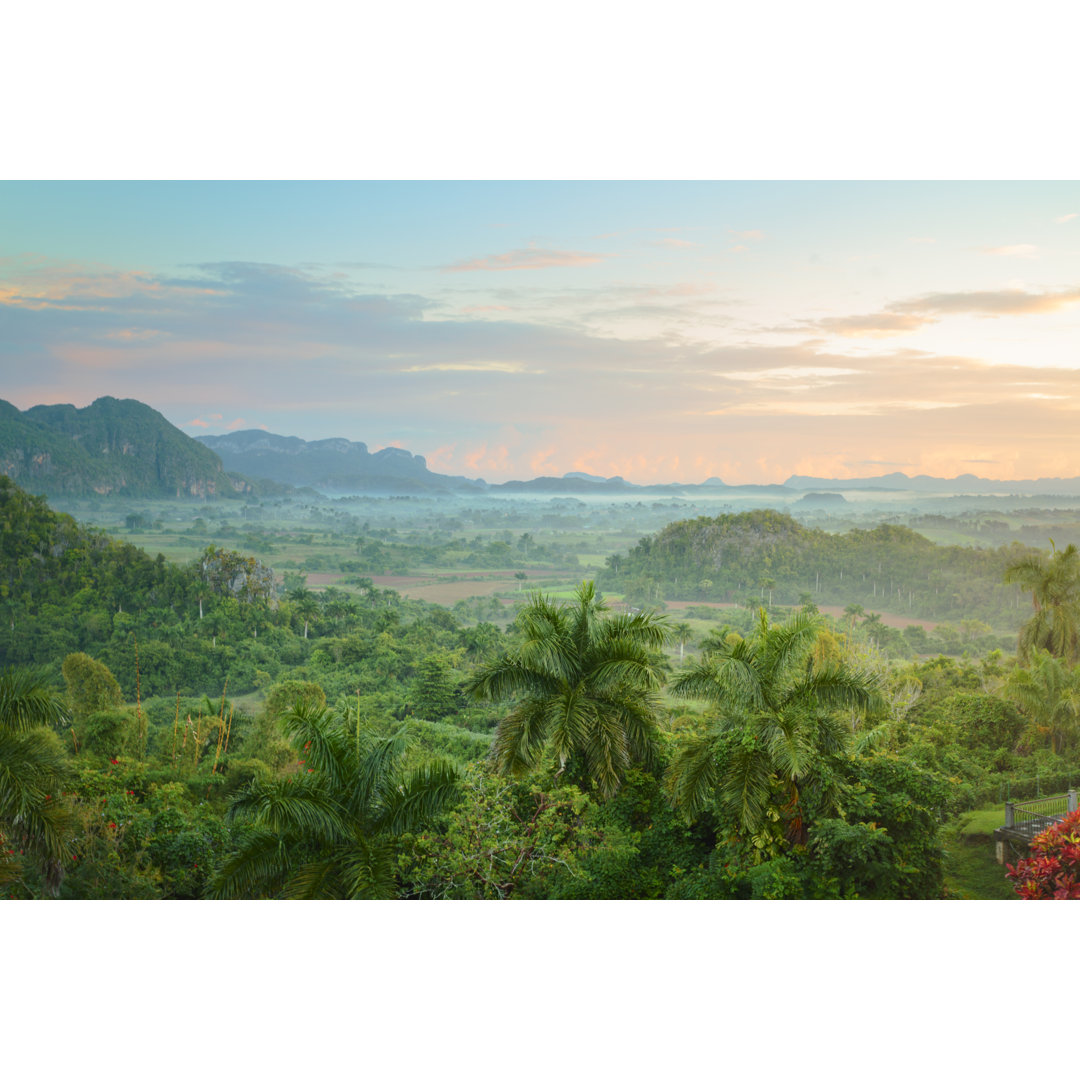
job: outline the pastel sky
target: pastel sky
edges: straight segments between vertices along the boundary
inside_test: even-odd
[[[23,408],[40,403],[86,404],[104,394],[143,400],[191,435],[256,426],[309,439],[336,436],[420,452],[435,471],[502,481],[579,470],[638,481],[780,481],[794,473],[848,477],[892,471],[1013,478],[1080,474],[1080,182],[241,182],[224,183],[0,182],[0,396]]]

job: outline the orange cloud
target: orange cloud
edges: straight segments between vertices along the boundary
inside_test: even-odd
[[[443,268],[443,272],[455,272],[526,270],[557,267],[574,267],[592,265],[609,258],[608,254],[529,248],[462,261]]]

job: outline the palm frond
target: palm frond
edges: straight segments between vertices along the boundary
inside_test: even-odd
[[[7,668],[0,675],[0,727],[19,732],[26,732],[37,726],[54,727],[69,720],[69,714],[62,697],[49,685],[43,672],[33,668]]]
[[[385,831],[392,835],[414,832],[429,822],[450,805],[459,796],[461,775],[456,765],[446,760],[435,760],[427,763],[412,772],[385,798],[384,811],[374,832]]]
[[[341,899],[343,894],[339,873],[340,869],[338,860],[332,855],[328,857],[306,860],[294,869],[283,882],[280,893],[282,899],[310,900],[319,899]]]
[[[759,749],[738,745],[733,748],[719,785],[719,794],[722,800],[736,812],[740,825],[749,833],[758,833],[766,818],[766,812],[771,801],[773,768],[768,756]]]
[[[706,809],[719,781],[719,770],[716,758],[719,744],[718,733],[691,738],[672,762],[665,776],[665,785],[672,803],[691,822]]]
[[[237,850],[219,866],[208,882],[205,891],[206,898],[222,900],[271,897],[277,895],[292,869],[289,846],[277,833],[264,829],[255,829],[243,838]]]
[[[255,824],[277,835],[330,844],[344,833],[347,827],[340,805],[323,777],[300,775],[293,778],[277,779],[267,781],[255,780],[234,800],[226,814],[226,820],[250,820]]]
[[[498,723],[491,747],[491,758],[497,770],[505,775],[520,776],[533,767],[538,760],[548,732],[549,720],[545,699],[539,698],[522,702]]]
[[[330,709],[307,702],[299,702],[282,716],[282,724],[284,733],[309,766],[326,776],[333,787],[340,786],[349,770],[353,747],[342,722]]]
[[[349,846],[336,854],[344,893],[348,899],[392,899],[396,890],[396,880],[393,850],[387,843],[357,835]]]

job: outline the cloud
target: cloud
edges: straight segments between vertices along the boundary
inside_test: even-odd
[[[251,426],[246,419],[240,418],[235,418],[226,425],[226,430],[240,430],[248,428]]]
[[[936,238],[930,237],[910,237],[907,241],[908,243],[917,244],[932,244],[936,243]]]
[[[992,256],[1034,258],[1038,252],[1037,246],[1030,244],[1016,244],[994,247],[981,248],[983,254]]]
[[[444,272],[453,273],[484,271],[528,270],[561,267],[576,267],[592,265],[611,257],[610,254],[543,249],[531,247],[462,261],[442,268]]]
[[[742,240],[751,241],[759,240],[764,238],[764,233],[760,230],[752,229],[741,231],[729,230],[732,236]]]
[[[496,305],[472,305],[464,307],[460,310],[464,313],[474,313],[492,311],[507,311],[512,309],[507,305]]]
[[[1063,224],[1075,219],[1079,216],[1077,213],[1068,213],[1055,219],[1055,223],[1059,224]]]
[[[1027,314],[1060,308],[1078,298],[1078,290],[933,293],[904,299],[876,313],[833,324],[829,337],[778,346],[736,340],[723,345],[667,331],[687,324],[716,326],[730,311],[733,294],[708,282],[628,283],[602,288],[485,290],[447,302],[413,294],[371,293],[323,271],[261,264],[231,263],[197,265],[176,276],[145,277],[125,295],[101,298],[86,308],[71,308],[59,287],[47,307],[5,307],[0,359],[6,397],[23,407],[58,398],[84,404],[105,393],[144,400],[193,432],[258,426],[310,439],[338,435],[377,445],[401,444],[416,454],[438,453],[438,471],[507,479],[574,469],[643,481],[699,480],[716,474],[733,483],[777,479],[793,472],[851,475],[852,459],[907,462],[922,471],[953,476],[960,461],[985,460],[997,475],[1073,475],[1080,470],[1070,456],[1080,403],[1080,373],[1071,369],[984,363],[975,357],[879,346],[850,355],[827,342],[903,326],[902,318],[935,320],[956,312],[980,315]],[[492,319],[462,317],[456,304],[513,303],[514,315]],[[627,333],[603,310],[642,315]],[[3,283],[27,296],[27,284],[10,273]],[[100,268],[109,291],[120,278],[113,268]],[[131,330],[161,331],[138,338],[121,336]],[[593,331],[585,325],[590,312],[599,312]]]
[[[829,317],[788,326],[770,328],[771,332],[804,333],[810,329],[845,337],[882,338],[915,332],[925,326],[938,323],[944,315],[973,315],[984,318],[1052,313],[1080,303],[1080,288],[1043,292],[1030,292],[1023,289],[1009,289],[963,292],[939,292],[890,303],[881,311],[863,315]]]
[[[933,293],[887,305],[887,310],[894,312],[928,314],[974,314],[986,317],[1050,313],[1080,302],[1080,287],[1040,293],[1017,289],[945,293]]]
[[[674,237],[666,237],[650,242],[650,246],[676,249],[695,248],[699,248],[703,246],[699,243]]]
[[[444,372],[492,372],[510,374],[526,373],[527,369],[524,364],[514,361],[475,361],[471,362],[445,362],[411,366],[400,369],[403,373]]]
[[[893,311],[884,311],[875,314],[825,318],[798,328],[801,333],[808,325],[827,333],[856,338],[862,337],[881,338],[912,332],[935,320],[912,314],[904,314]]]

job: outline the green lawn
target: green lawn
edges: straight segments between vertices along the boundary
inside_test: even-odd
[[[945,875],[947,894],[950,898],[1004,900],[1017,898],[1005,876],[1006,868],[996,862],[993,831],[1004,825],[1004,804],[992,808],[967,812],[942,830],[946,856]]]

